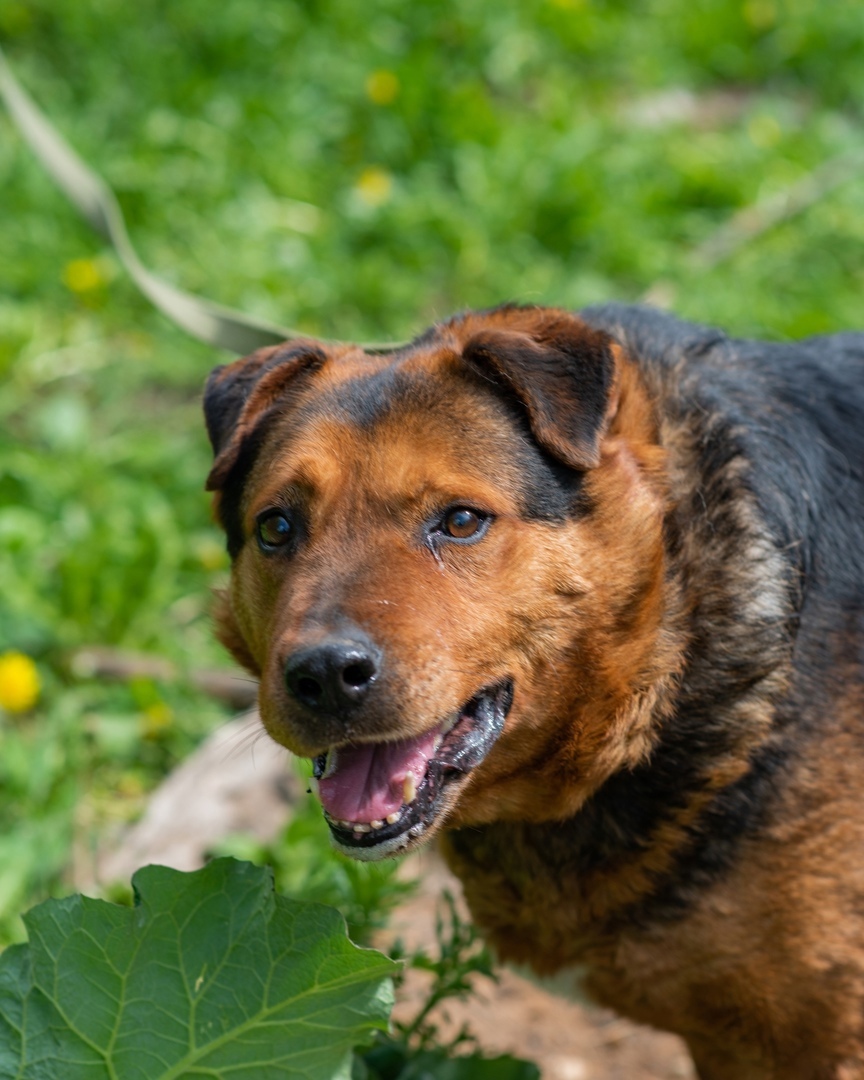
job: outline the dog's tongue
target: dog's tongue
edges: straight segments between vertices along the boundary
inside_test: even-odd
[[[354,822],[368,823],[374,820],[385,820],[387,816],[400,810],[403,800],[404,780],[409,773],[413,774],[418,787],[426,771],[427,764],[434,754],[437,730],[415,738],[396,742],[340,747],[336,753],[336,765],[330,775],[319,780],[319,794],[322,805],[331,818]]]

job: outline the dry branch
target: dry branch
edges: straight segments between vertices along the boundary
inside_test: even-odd
[[[70,666],[75,676],[122,681],[145,678],[169,682],[185,681],[210,696],[239,711],[251,708],[257,700],[257,682],[246,674],[218,669],[194,669],[185,671],[163,657],[98,646],[79,650],[72,656]]]

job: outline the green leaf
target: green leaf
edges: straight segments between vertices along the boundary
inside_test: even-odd
[[[27,950],[25,946],[11,946],[4,952],[0,966],[0,1076],[16,1077],[21,1073],[19,1068],[23,1055],[23,1035],[29,979]]]
[[[350,1076],[352,1048],[367,1043],[376,1029],[385,1029],[392,1004],[392,977],[398,966],[381,954],[352,945],[338,912],[315,904],[290,901],[275,894],[269,870],[221,858],[192,874],[151,865],[133,876],[137,905],[131,909],[79,896],[45,902],[25,916],[30,945],[9,948],[0,959],[0,1080],[175,1080],[191,1077],[219,1080],[328,1080]]]
[[[540,1080],[540,1069],[533,1063],[514,1058],[508,1055],[490,1058],[477,1054],[453,1057],[440,1050],[431,1050],[419,1053],[409,1060],[404,1070],[399,1076],[399,1080],[479,1080]]]
[[[540,1073],[536,1064],[506,1055],[495,1057],[486,1057],[479,1053],[456,1056],[449,1054],[445,1049],[437,1048],[415,1052],[403,1043],[385,1040],[357,1059],[353,1080],[540,1080]]]

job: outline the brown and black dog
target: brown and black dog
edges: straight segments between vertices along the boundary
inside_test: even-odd
[[[475,918],[503,959],[528,964],[541,974],[579,969],[592,996],[623,1014],[684,1036],[703,1080],[813,1080],[864,1075],[864,334],[838,335],[785,345],[739,341],[646,309],[612,306],[582,312],[511,306],[457,316],[389,353],[299,338],[214,371],[204,406],[216,457],[210,481],[233,560],[232,582],[218,613],[222,641],[261,681],[260,710],[269,734],[295,753],[314,759],[321,801],[337,848],[372,860],[407,850],[438,833]]]

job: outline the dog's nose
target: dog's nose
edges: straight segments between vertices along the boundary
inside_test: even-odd
[[[285,680],[289,691],[300,703],[313,710],[324,713],[341,713],[360,705],[368,693],[380,670],[381,653],[366,637],[330,639],[292,654],[285,663]]]

